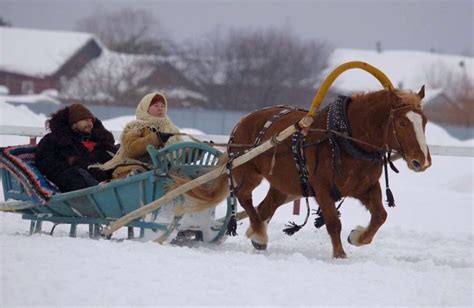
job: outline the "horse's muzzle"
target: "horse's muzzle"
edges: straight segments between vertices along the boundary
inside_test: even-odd
[[[431,165],[431,160],[429,159],[425,162],[423,162],[423,163],[418,160],[414,159],[408,161],[408,167],[412,170],[416,172],[422,172],[429,168]]]

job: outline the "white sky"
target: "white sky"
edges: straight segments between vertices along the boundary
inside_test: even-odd
[[[48,29],[57,29],[72,30],[78,20],[87,16],[98,10],[110,10],[127,7],[149,10],[156,15],[171,38],[178,40],[204,35],[219,25],[223,28],[238,27],[266,28],[271,27],[289,27],[304,39],[324,39],[335,47],[373,49],[376,41],[381,41],[384,49],[434,50],[445,53],[473,55],[473,0],[420,0],[416,1],[406,0],[391,1],[381,0],[352,1],[348,0],[322,1],[248,1],[244,0],[220,1],[211,0],[205,1],[193,0],[184,1],[122,0],[82,0],[78,1],[54,0],[0,0],[0,15],[15,26]]]

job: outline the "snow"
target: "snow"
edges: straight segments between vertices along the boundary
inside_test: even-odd
[[[0,70],[26,75],[41,77],[54,74],[77,50],[85,45],[90,40],[95,39],[91,34],[75,32],[57,31],[50,31],[5,27],[0,27]]]
[[[169,98],[185,99],[186,98],[193,98],[198,100],[207,101],[208,99],[200,93],[193,91],[180,87],[169,90],[163,90],[163,94],[164,94]]]
[[[295,217],[290,214],[290,205],[280,209],[269,226],[270,245],[267,252],[256,253],[244,235],[247,222],[239,226],[239,235],[228,239],[219,246],[203,245],[191,248],[127,241],[89,240],[85,229],[79,230],[79,238],[74,239],[67,237],[67,229],[58,227],[53,237],[46,234],[27,236],[28,224],[18,214],[0,214],[2,257],[2,305],[119,305],[270,305],[347,305],[366,306],[393,305],[428,306],[451,305],[471,306],[473,293],[472,224],[472,172],[466,168],[466,164],[472,166],[473,158],[460,158],[434,157],[433,168],[423,174],[413,174],[403,167],[401,176],[392,176],[391,180],[398,206],[388,210],[390,216],[370,246],[359,248],[344,244],[349,259],[336,261],[330,258],[331,245],[325,230],[316,230],[310,224],[290,238],[280,231],[288,220],[302,221],[303,217]],[[349,200],[342,206],[343,238],[357,225],[367,223],[368,215],[356,202]],[[257,200],[263,197],[265,184],[255,194]],[[47,231],[52,226],[44,224]]]
[[[25,106],[24,105],[16,106],[11,105],[7,103],[7,96],[0,96],[0,115],[1,125],[6,125],[29,126],[35,126],[44,127],[44,123],[47,117],[43,114],[36,114]]]
[[[43,114],[36,114],[26,107],[22,105],[18,106],[13,106],[7,103],[7,96],[0,96],[0,125],[13,126],[43,127],[45,126],[46,116]],[[0,146],[14,145],[21,144],[29,144],[29,138],[24,136],[19,136],[3,135],[1,130],[0,133]]]
[[[155,73],[165,69],[165,74],[169,74],[168,69],[168,65],[177,65],[176,57],[171,56],[167,57],[163,56],[136,55],[120,53],[103,48],[100,56],[90,61],[79,73],[79,74],[64,84],[62,91],[63,97],[77,98],[77,97],[95,100],[107,99],[113,102],[114,98],[111,94],[102,92],[104,89],[115,88],[123,93],[135,88],[144,94],[155,91],[160,91],[169,98],[186,99],[191,99],[207,101],[207,98],[199,93],[182,87],[169,88],[169,86],[143,86],[143,81],[151,77]]]
[[[123,130],[123,129],[126,125],[128,123],[136,119],[135,115],[131,115],[129,116],[123,116],[108,120],[103,121],[104,126],[108,129],[111,130]]]
[[[123,116],[108,120],[102,122],[107,129],[112,130],[117,130],[119,131],[123,129],[126,125],[128,123],[136,119],[134,115],[129,115],[131,116]],[[191,128],[181,128],[180,131],[184,133],[191,134],[205,134],[205,133],[197,129]]]
[[[325,229],[317,230],[312,225],[312,217],[306,227],[292,237],[285,236],[281,230],[288,221],[303,222],[305,208],[300,216],[293,216],[290,203],[279,209],[269,226],[269,246],[267,252],[255,252],[244,234],[249,222],[243,221],[238,227],[238,236],[229,238],[220,245],[201,245],[194,247],[177,247],[169,244],[159,245],[151,242],[94,240],[88,239],[87,227],[81,226],[78,230],[78,238],[69,238],[67,226],[58,225],[53,236],[45,234],[28,235],[29,223],[16,214],[0,213],[0,306],[5,307],[30,305],[53,306],[79,305],[90,306],[140,305],[193,306],[215,305],[220,306],[329,306],[454,306],[473,307],[473,176],[474,158],[433,156],[433,166],[422,174],[410,172],[404,163],[396,162],[400,175],[391,174],[390,181],[397,207],[387,209],[389,216],[371,244],[364,247],[352,247],[345,240],[352,229],[359,225],[367,225],[369,214],[355,200],[347,199],[341,209],[343,246],[349,258],[342,260],[331,259],[331,244]],[[45,115],[35,115],[23,106],[13,107],[0,100],[1,125],[43,126]],[[437,126],[430,123],[427,129],[428,143],[451,145],[466,144],[454,139]],[[119,129],[134,116],[105,121],[108,129]],[[254,193],[254,200],[257,204],[264,197],[268,184],[262,183]],[[44,222],[43,231],[49,231],[52,225]],[[1,136],[2,145],[12,141]],[[122,229],[116,238],[126,237]],[[311,200],[311,206],[314,210],[317,206]],[[222,205],[217,211],[222,214]]]
[[[0,85],[0,95],[7,95],[9,94],[9,90],[6,86]]]
[[[329,67],[323,76],[327,76],[334,68],[346,62],[353,61],[362,61],[368,63],[382,71],[391,81],[396,88],[402,85],[403,89],[411,89],[416,92],[425,83],[427,87],[427,93],[440,86],[438,83],[443,80],[441,74],[458,75],[466,74],[472,78],[474,71],[474,57],[469,57],[403,50],[390,50],[379,52],[371,50],[345,49],[335,49],[330,58],[329,63]],[[359,69],[347,71],[338,77],[333,86],[342,91],[350,92],[370,91],[382,89],[378,80],[370,74]],[[459,63],[464,63],[462,68]]]
[[[17,95],[4,95],[0,94],[0,102],[6,102],[28,104],[45,103],[49,103],[59,105],[62,103],[57,99],[57,90],[49,89],[44,91],[40,94]]]

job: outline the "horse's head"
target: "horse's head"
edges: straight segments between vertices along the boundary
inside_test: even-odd
[[[423,171],[431,166],[431,157],[429,149],[426,142],[425,134],[425,130],[427,119],[421,108],[421,101],[424,96],[424,85],[418,93],[410,92],[395,91],[396,98],[392,106],[390,120],[393,134],[389,140],[389,145],[396,150],[405,160],[409,168],[417,172]]]

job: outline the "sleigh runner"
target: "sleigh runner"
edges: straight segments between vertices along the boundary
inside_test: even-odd
[[[34,164],[35,145],[25,145],[2,148],[0,155],[0,168],[5,199],[16,200],[0,203],[1,210],[21,213],[23,219],[30,220],[30,233],[40,232],[44,221],[56,224],[70,224],[70,236],[75,237],[78,225],[89,225],[89,237],[99,237],[103,227],[159,198],[165,194],[167,188],[173,181],[169,174],[174,174],[191,178],[199,177],[215,167],[221,152],[204,144],[182,142],[157,151],[152,145],[147,149],[153,163],[152,170],[92,187],[70,192],[62,193],[38,171]],[[196,213],[180,213],[179,209],[185,206],[185,195],[178,195],[165,205],[141,218],[131,221],[124,225],[128,228],[128,238],[134,238],[134,227],[139,229],[139,237],[144,240],[152,240],[163,242],[169,239],[176,241],[186,240],[190,238],[212,243],[220,243],[224,238],[226,225],[230,216],[229,205],[224,210],[224,216],[217,219],[214,209]]]

